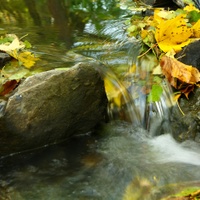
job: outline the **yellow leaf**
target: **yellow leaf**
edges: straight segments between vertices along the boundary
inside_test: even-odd
[[[192,27],[193,33],[193,37],[198,38],[200,38],[200,20],[198,20]]]
[[[19,53],[19,54],[17,59],[22,63],[24,67],[28,68],[32,68],[30,67],[34,66],[35,62],[40,59],[36,57],[30,52],[26,51],[24,52]]]
[[[190,12],[190,11],[194,11],[194,10],[198,12],[200,11],[194,6],[195,5],[190,4],[186,6],[186,8],[185,6],[183,10]]]
[[[148,33],[148,30],[142,30],[141,33],[141,37],[143,40],[147,37]]]
[[[154,16],[153,21],[155,24],[159,24],[164,21],[166,20],[164,19],[162,14],[160,13],[164,12],[168,12],[160,9],[155,9],[154,12]]]
[[[180,91],[179,93],[175,94],[174,97],[174,101],[177,102],[178,102],[179,99],[182,94],[181,93]]]
[[[129,69],[128,74],[131,74],[136,72],[136,67],[137,69],[136,64],[133,64]]]
[[[23,52],[19,52],[15,49],[16,50],[8,51],[7,53],[14,58],[20,62],[23,66],[27,68],[32,68],[30,67],[34,66],[35,62],[40,59],[36,57],[30,52],[28,51]]]
[[[187,27],[187,25],[185,19],[184,20],[185,15],[182,14],[174,18],[169,20],[163,21],[157,26],[155,34],[155,38],[158,44],[158,45],[162,51],[167,52],[173,49],[177,52],[180,51],[183,46],[185,46],[190,43],[189,37],[192,35],[193,31],[191,28]]]
[[[7,44],[1,44],[0,46],[0,50],[3,51],[8,52],[9,51],[16,50],[17,48],[17,50],[25,47],[25,45],[19,41],[20,40],[16,37],[12,42],[13,43]]]
[[[11,56],[16,59],[18,59],[18,52],[15,48],[14,50],[10,50],[6,52]]]
[[[115,83],[107,77],[105,77],[104,80],[105,88],[108,99],[108,100],[113,102],[117,107],[121,107],[122,101],[122,93]]]

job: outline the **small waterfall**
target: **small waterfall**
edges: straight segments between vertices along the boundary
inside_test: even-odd
[[[150,95],[149,93],[152,89],[151,80],[153,77],[149,71],[147,76],[144,80],[140,78],[136,78],[135,74],[131,74],[131,79],[129,76],[128,81],[126,78],[122,81],[117,78],[113,73],[107,71],[105,75],[105,85],[107,89],[108,98],[110,101],[109,108],[109,112],[114,119],[118,118],[117,117],[130,122],[135,125],[139,125],[150,131],[153,135],[157,135],[161,132],[172,132],[169,125],[171,108],[174,106],[173,94],[170,86],[166,80],[163,80],[159,83],[162,90],[162,94],[160,96],[158,101],[153,102],[149,102],[148,97]]]
[[[134,38],[129,38],[125,30],[125,23],[126,19],[124,18],[117,20],[109,20],[102,22],[102,28],[100,31],[95,28],[95,26],[89,23],[85,28],[85,33],[89,35],[88,42],[87,41],[85,35],[82,43],[80,37],[79,40],[75,45],[73,51],[101,62],[104,66],[98,70],[102,75],[105,81],[106,90],[109,101],[109,106],[108,111],[111,118],[115,120],[118,119],[128,121],[137,126],[141,126],[149,131],[154,135],[158,135],[161,132],[171,132],[169,124],[170,112],[171,107],[174,105],[173,97],[171,89],[168,83],[158,75],[153,74],[153,70],[159,64],[154,55],[149,53],[142,56],[140,56],[141,46],[140,41]],[[156,85],[160,91],[160,97],[156,100],[151,101],[149,97],[153,88],[156,89]]]
[[[126,87],[123,83],[123,82],[119,80],[115,74],[109,69],[101,68],[102,69],[98,69],[103,77],[106,91],[109,102],[108,109],[108,113],[111,119],[121,119],[135,124],[136,125],[141,125],[141,121],[142,121],[139,109],[136,106],[133,100],[131,95]]]
[[[150,55],[140,58],[139,57],[133,65],[135,70],[131,70],[132,67],[128,70],[132,72],[129,75],[129,80],[131,83],[129,87],[129,91],[133,102],[138,109],[140,114],[141,123],[143,127],[149,131],[154,135],[160,134],[161,131],[168,132],[172,132],[169,125],[171,109],[175,103],[173,95],[172,89],[168,82],[159,75],[154,75],[153,71],[158,65],[157,61],[153,55],[149,56]],[[151,93],[155,92],[155,94]]]

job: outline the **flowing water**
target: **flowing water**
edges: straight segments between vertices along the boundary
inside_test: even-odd
[[[1,161],[1,185],[7,189],[7,193],[11,199],[20,200],[33,200],[40,199],[49,200],[60,199],[58,200],[71,199],[77,200],[86,199],[117,200],[126,199],[126,195],[131,199],[149,199],[156,200],[177,190],[182,186],[199,186],[200,172],[200,148],[196,143],[189,141],[179,144],[168,134],[162,135],[152,139],[147,132],[139,128],[135,128],[129,124],[118,122],[109,124],[102,129],[94,136],[83,136],[77,137],[63,143],[24,154],[19,154]],[[138,195],[138,198],[130,198],[132,195]]]
[[[134,200],[158,200],[185,187],[193,186],[200,187],[200,145],[192,141],[186,141],[182,143],[176,142],[172,136],[169,121],[170,109],[173,104],[170,88],[166,82],[162,82],[163,93],[160,101],[150,104],[145,94],[140,91],[151,79],[147,69],[151,70],[152,66],[157,65],[146,57],[142,60],[137,60],[140,46],[136,40],[127,37],[124,31],[125,11],[119,10],[118,20],[109,16],[106,20],[102,20],[101,11],[96,15],[101,19],[95,24],[92,18],[85,23],[84,29],[72,26],[72,33],[66,32],[58,22],[54,25],[58,16],[53,11],[51,16],[44,8],[45,0],[35,6],[39,12],[44,11],[41,15],[41,24],[36,26],[32,24],[28,26],[11,21],[4,22],[4,28],[9,31],[13,30],[16,34],[23,35],[25,31],[30,33],[29,40],[35,44],[33,50],[43,57],[40,67],[49,69],[55,67],[69,67],[78,61],[87,62],[94,59],[102,63],[105,67],[98,69],[114,90],[118,91],[122,96],[122,107],[115,106],[115,101],[110,103],[110,113],[114,120],[100,128],[93,134],[80,135],[54,145],[43,147],[30,151],[0,158],[0,200],[6,199],[17,200]],[[89,7],[81,10],[94,9],[85,0],[81,2]],[[46,1],[54,5],[54,7],[58,6],[56,1]],[[102,2],[102,6],[108,5],[109,1],[96,1]],[[130,72],[136,62],[134,73]],[[143,78],[141,75],[144,70],[146,74]],[[120,116],[127,121],[118,120]],[[67,40],[62,33],[68,34]],[[51,10],[53,5],[48,5]]]

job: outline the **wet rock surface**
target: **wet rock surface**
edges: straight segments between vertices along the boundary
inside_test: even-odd
[[[0,51],[0,67],[3,67],[5,64],[13,59],[10,55],[4,52]]]
[[[196,87],[194,91],[194,92],[189,95],[189,100],[184,97],[180,98],[179,104],[181,109],[184,114],[185,115],[181,114],[180,110],[176,108],[174,108],[174,110],[172,114],[172,125],[174,132],[174,134],[175,138],[181,141],[188,139],[194,140],[198,142],[200,142],[200,88]],[[200,41],[197,41],[190,44],[177,54],[176,53],[176,58],[180,61],[188,65],[191,65],[199,70],[200,70],[200,56],[199,52],[200,46]]]
[[[95,63],[80,63],[67,70],[52,70],[35,75],[28,78],[22,83],[21,83],[12,96],[9,97],[6,106],[4,106],[5,100],[1,102],[3,112],[1,112],[0,125],[1,132],[0,137],[0,154],[3,155],[14,152],[26,150],[48,144],[57,142],[70,136],[76,134],[83,134],[92,131],[94,127],[106,119],[107,100],[104,88],[104,84],[98,72],[94,68]]]
[[[189,45],[184,48],[182,48],[184,49],[175,55],[177,56],[175,56],[179,61],[184,63],[188,65],[193,65],[191,66],[195,67],[200,70],[200,55],[199,51],[200,47],[200,40],[193,42],[189,44]]]
[[[174,112],[172,114],[173,121],[172,124],[174,135],[177,140],[181,141],[188,140],[186,139],[194,140],[198,142],[200,142],[200,89],[198,88],[197,88],[194,93],[194,94],[190,96],[189,100],[185,98],[181,98],[179,102],[180,108],[182,110],[183,114],[181,112],[178,108],[174,108]]]

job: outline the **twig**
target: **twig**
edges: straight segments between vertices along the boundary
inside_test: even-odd
[[[156,46],[158,45],[156,44],[154,44],[154,45],[147,50],[147,51],[142,54],[137,57],[140,58],[145,55]]]
[[[182,115],[185,116],[185,114],[182,110],[177,100],[177,105]]]

